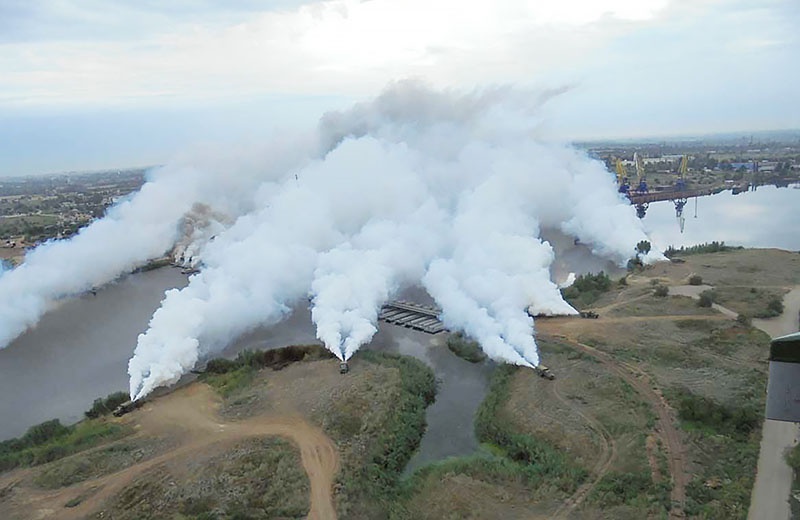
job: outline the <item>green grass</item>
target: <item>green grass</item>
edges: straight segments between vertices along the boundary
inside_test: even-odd
[[[357,467],[344,467],[339,476],[340,509],[347,511],[348,517],[357,518],[386,517],[395,502],[402,472],[418,446],[424,432],[426,423],[425,418],[426,408],[435,400],[436,382],[432,370],[420,361],[406,356],[372,351],[360,351],[360,359],[386,367],[399,369],[401,388],[398,400],[390,410],[386,421],[375,440],[371,442],[365,462]]]
[[[574,307],[579,309],[583,309],[591,305],[599,299],[603,293],[609,291],[612,285],[610,278],[602,271],[597,274],[589,273],[585,275],[579,275],[571,286],[565,288],[561,291],[564,298]]]
[[[536,486],[546,480],[564,493],[572,493],[586,478],[588,474],[586,470],[576,465],[565,454],[546,442],[533,436],[515,431],[509,420],[501,412],[502,406],[509,398],[511,376],[520,368],[509,365],[504,365],[497,368],[493,374],[489,392],[480,406],[476,415],[475,429],[478,439],[482,442],[494,444],[504,450],[510,460],[520,465],[524,470],[529,485]]]
[[[83,414],[88,418],[92,419],[112,413],[116,408],[130,399],[129,394],[126,392],[121,391],[110,394],[105,398],[99,398],[94,401],[92,407]]]
[[[481,348],[479,343],[466,337],[460,332],[448,335],[447,344],[449,350],[459,357],[471,363],[478,363],[484,361],[487,357]]]
[[[609,472],[600,480],[589,496],[589,502],[603,509],[623,505],[630,506],[646,510],[652,515],[658,514],[670,510],[670,485],[664,482],[657,484],[653,483],[650,473],[645,471],[637,472]]]
[[[502,365],[494,371],[490,388],[476,415],[475,429],[482,447],[479,453],[472,456],[449,459],[431,464],[419,469],[399,487],[396,500],[390,509],[390,517],[394,520],[411,520],[417,516],[412,506],[415,497],[434,487],[448,475],[459,474],[481,481],[501,486],[522,488],[531,492],[536,489],[547,489],[548,494],[556,493],[565,496],[575,491],[588,475],[587,471],[573,463],[565,454],[541,439],[515,431],[509,420],[500,412],[509,395],[511,378],[517,367]]]
[[[681,246],[678,250],[672,246],[668,247],[664,254],[669,258],[676,256],[683,256],[701,254],[723,252],[740,249],[744,248],[740,246],[736,247],[725,245],[724,241],[720,242],[713,241],[709,243],[705,243],[693,246],[685,247]]]
[[[757,318],[768,318],[778,316],[783,312],[782,298],[787,291],[783,289],[747,287],[728,287],[722,286],[715,288],[714,301],[738,313]]]
[[[94,516],[124,520],[135,520],[147,518],[192,519],[260,519],[265,518],[296,519],[305,518],[309,510],[309,482],[303,468],[299,450],[286,440],[272,438],[263,438],[244,441],[221,453],[205,458],[201,465],[185,473],[174,474],[169,466],[157,466],[129,482],[122,491],[104,504],[105,509]]]
[[[699,396],[683,389],[673,389],[665,394],[678,410],[682,428],[687,431],[688,443],[695,447],[699,469],[687,487],[686,511],[688,515],[711,519],[746,519],[755,475],[763,416],[763,392],[751,388],[757,381],[742,381],[744,389],[734,405],[725,405],[703,396]]]
[[[202,375],[201,380],[213,388],[223,397],[228,397],[241,390],[247,387],[253,379],[256,372],[256,370],[249,366],[241,366],[233,370],[228,372],[216,374],[214,373],[206,373]]]
[[[112,440],[118,439],[133,432],[130,428],[102,419],[84,420],[73,426],[68,427],[64,426],[57,420],[50,421],[31,427],[22,438],[8,440],[0,443],[0,471],[6,471],[17,467],[32,466],[48,463]]]
[[[253,379],[257,370],[264,368],[279,370],[294,362],[321,359],[328,359],[334,357],[331,353],[319,345],[294,345],[276,349],[256,351],[247,350],[240,352],[235,359],[217,358],[209,360],[206,365],[206,371],[201,375],[201,380],[214,388],[224,397],[228,397],[248,386]]]

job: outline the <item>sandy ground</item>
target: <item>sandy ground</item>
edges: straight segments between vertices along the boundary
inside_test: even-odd
[[[748,520],[788,520],[791,515],[789,500],[792,482],[792,471],[784,459],[785,452],[800,440],[800,426],[794,423],[766,420],[764,424],[756,477],[748,516]],[[798,313],[800,309],[800,287],[796,287],[784,297],[784,313],[777,318],[766,320],[753,319],[753,325],[763,330],[773,338],[798,331]]]
[[[180,448],[103,477],[89,480],[57,490],[42,490],[24,487],[20,484],[14,487],[13,496],[0,503],[0,519],[29,518],[66,520],[84,518],[101,509],[107,500],[123,490],[132,480],[146,471],[166,462],[191,458],[194,453],[220,450],[244,439],[271,436],[284,437],[299,447],[302,463],[309,479],[311,490],[309,519],[320,520],[336,519],[336,513],[332,498],[333,481],[339,468],[339,458],[336,446],[321,430],[305,421],[302,417],[288,415],[255,417],[242,421],[224,421],[217,413],[220,403],[218,396],[207,385],[196,383],[180,389],[158,400],[157,404],[148,404],[140,411],[126,417],[125,422],[133,422],[140,434],[173,436],[181,440]],[[0,490],[14,482],[22,482],[23,475],[31,470],[10,472],[0,480]],[[90,495],[76,507],[65,509],[63,504],[79,495]]]

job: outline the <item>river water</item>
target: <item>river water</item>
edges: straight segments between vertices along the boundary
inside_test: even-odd
[[[714,241],[723,241],[727,244],[748,247],[777,248],[795,251],[800,250],[800,231],[797,226],[800,221],[800,185],[794,185],[784,188],[772,186],[760,186],[756,190],[733,195],[730,190],[713,196],[689,199],[683,211],[683,233],[673,203],[668,201],[650,204],[643,223],[654,244],[663,249],[671,245],[676,247],[687,246]]]
[[[0,440],[19,435],[30,425],[56,417],[68,423],[78,420],[94,399],[114,391],[127,389],[127,362],[135,347],[137,335],[143,331],[167,289],[186,285],[186,277],[176,269],[166,268],[128,276],[98,291],[97,296],[87,295],[64,302],[44,317],[36,328],[26,333],[0,352]],[[671,202],[651,203],[643,223],[659,247],[688,245],[715,240],[734,245],[800,250],[800,234],[796,231],[800,216],[800,189],[761,187],[756,191],[734,196],[728,192],[698,199],[696,219],[693,199],[684,208],[684,230],[682,234]],[[409,465],[413,469],[433,460],[472,453],[478,446],[471,426],[475,411],[485,395],[492,367],[490,363],[473,365],[458,358],[443,346],[443,339],[382,323],[379,331],[370,347],[412,355],[432,366],[440,382],[436,403],[428,409],[428,430],[417,453]],[[240,338],[223,352],[230,357],[244,348],[267,348],[315,341],[315,334],[308,309],[303,304],[284,321],[273,327],[258,329]],[[558,252],[558,259],[553,268],[554,278],[559,281],[570,271],[581,272],[616,269],[612,264],[592,256],[587,247],[557,233],[548,233],[547,238]],[[403,296],[426,303],[426,295],[417,289]]]

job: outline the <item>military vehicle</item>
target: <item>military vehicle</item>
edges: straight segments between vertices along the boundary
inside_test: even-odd
[[[345,361],[341,361],[339,365],[340,374],[345,374],[349,372],[349,366],[347,362]]]
[[[533,368],[539,376],[549,380],[555,380],[555,375],[551,372],[549,368],[543,365],[539,365]]]
[[[597,319],[599,316],[596,312],[592,311],[581,311],[580,313],[580,317],[582,318],[593,319]]]
[[[116,417],[120,417],[142,406],[144,400],[139,400],[135,401],[127,401],[118,406],[112,413]]]

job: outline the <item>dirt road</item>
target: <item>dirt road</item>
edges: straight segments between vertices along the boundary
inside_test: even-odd
[[[784,458],[784,453],[800,440],[800,429],[797,424],[769,420],[765,420],[763,427],[757,472],[748,516],[748,520],[788,520],[791,514],[789,502],[793,475],[791,470]],[[796,287],[784,296],[784,313],[778,318],[767,320],[753,320],[753,325],[763,330],[773,338],[798,331],[798,312],[800,312],[800,287]]]
[[[266,416],[256,417],[240,422],[224,422],[218,417],[219,398],[207,385],[196,383],[176,391],[126,417],[126,421],[133,423],[141,435],[172,436],[180,439],[180,448],[106,476],[52,491],[29,488],[20,491],[15,498],[12,511],[5,511],[12,518],[62,519],[66,520],[83,518],[102,508],[105,501],[120,492],[136,477],[146,471],[166,462],[188,458],[193,454],[221,448],[249,438],[272,436],[284,437],[299,447],[303,466],[308,476],[311,489],[309,519],[318,520],[335,519],[337,515],[332,501],[332,485],[339,468],[338,452],[333,442],[318,428],[308,423],[302,417],[284,416],[274,417]],[[77,506],[65,510],[64,503],[80,495],[88,496]]]
[[[601,453],[592,471],[593,478],[579,487],[552,515],[553,519],[564,519],[579,506],[608,472],[617,455],[616,442],[609,432],[600,422],[584,413],[573,402],[562,395],[559,389],[559,380],[557,379],[553,384],[548,386],[554,396],[561,404],[570,409],[583,419],[592,430],[596,432],[601,441]]]
[[[675,414],[662,395],[654,390],[655,384],[645,373],[630,364],[616,360],[608,354],[578,341],[569,329],[569,321],[559,320],[542,320],[539,325],[540,332],[562,339],[575,348],[595,358],[609,370],[631,385],[651,406],[657,415],[657,433],[668,454],[668,466],[672,481],[671,499],[673,504],[670,514],[670,518],[684,518],[685,490],[688,481],[688,476],[685,470],[687,464],[680,434],[675,425]],[[643,318],[640,317],[614,319],[614,322],[635,321]],[[665,316],[661,319],[685,319],[683,316]]]

